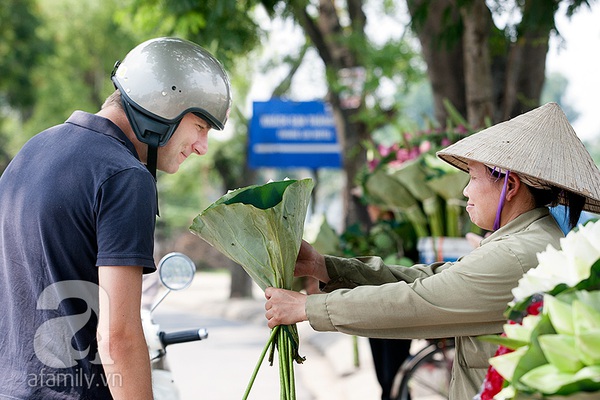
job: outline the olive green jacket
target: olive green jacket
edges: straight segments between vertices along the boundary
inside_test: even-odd
[[[481,246],[454,262],[415,265],[411,267],[387,266],[377,257],[350,259],[326,256],[326,265],[331,280],[323,289],[327,293],[307,296],[306,311],[309,322],[314,329],[320,331],[335,331],[367,337],[425,339],[456,337],[456,351],[449,399],[460,400],[471,399],[479,390],[488,366],[488,359],[493,356],[496,346],[477,340],[479,335],[500,333],[506,320],[503,314],[512,298],[511,290],[526,271],[538,264],[536,254],[545,250],[549,244],[558,249],[562,232],[546,208],[538,208],[521,215],[482,241]]]

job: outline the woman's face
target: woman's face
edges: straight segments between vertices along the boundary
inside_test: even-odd
[[[462,192],[467,199],[467,205],[466,210],[472,222],[479,227],[486,230],[492,230],[494,223],[502,189],[502,184],[503,180],[494,178],[484,164],[477,162],[469,162],[468,165],[470,178],[469,182]]]

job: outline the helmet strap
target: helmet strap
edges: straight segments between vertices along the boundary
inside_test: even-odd
[[[143,143],[147,144],[147,155],[146,166],[156,182],[157,169],[158,147],[164,145],[169,140],[179,124],[180,120],[175,122],[162,119],[147,112],[133,103],[129,99],[115,82],[115,86],[121,91],[121,98],[124,110],[131,127],[138,140]],[[158,205],[158,188],[156,188],[156,196],[157,216],[160,216]]]
[[[158,145],[160,137],[157,133],[147,133],[145,139],[148,146],[147,153],[147,162],[146,164],[147,168],[154,178],[156,182],[157,161]]]
[[[146,167],[152,175],[156,183],[157,160],[158,146],[160,135],[152,133],[147,136],[148,143]],[[160,216],[159,208],[158,203],[158,188],[156,188],[156,195],[157,197],[156,202],[157,212],[157,216]]]
[[[507,188],[510,172],[508,169],[505,174],[505,177],[500,197],[493,229],[494,231],[498,229],[499,229],[500,225],[501,214],[505,203],[506,195]]]

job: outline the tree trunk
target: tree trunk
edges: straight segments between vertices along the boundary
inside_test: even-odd
[[[307,10],[305,2],[290,1],[296,19],[317,50],[327,69],[329,82],[335,81],[336,85],[329,85],[328,99],[332,107],[337,131],[343,154],[343,167],[345,172],[346,180],[343,197],[344,213],[344,222],[346,226],[356,223],[368,223],[368,217],[366,209],[352,193],[358,172],[366,163],[366,151],[360,143],[370,136],[365,125],[356,117],[362,105],[362,97],[356,107],[347,107],[340,97],[340,92],[331,88],[341,86],[340,73],[346,69],[350,70],[361,66],[353,49],[343,40],[338,40],[343,34],[346,38],[351,35],[358,40],[365,40],[364,26],[367,19],[362,10],[362,0],[348,0],[348,14],[351,19],[350,33],[344,31],[341,26],[335,5],[334,0],[319,0],[318,15],[314,20]]]
[[[515,28],[516,34],[512,40],[494,38],[494,56],[490,54],[490,36],[494,34],[504,36],[505,32],[501,31],[494,25],[490,11],[483,0],[465,1],[459,11],[454,0],[406,0],[412,19],[412,27],[420,40],[423,56],[428,67],[428,75],[432,85],[436,120],[444,127],[447,115],[442,102],[447,98],[474,128],[482,127],[485,116],[490,116],[493,123],[507,120],[538,106],[545,78],[545,64],[550,32],[554,26],[554,16],[558,8],[559,1],[553,2],[542,0],[526,0],[523,5],[523,19]],[[505,40],[504,49],[500,40]]]
[[[238,264],[230,260],[229,264],[229,268],[231,277],[230,288],[230,298],[252,298],[252,288],[253,282],[251,278],[242,267]]]
[[[351,122],[356,119],[357,110],[345,109],[341,106],[339,97],[333,93],[329,93],[329,101],[332,105],[333,112],[339,139],[341,144],[343,157],[343,165],[346,179],[343,198],[343,208],[345,211],[344,226],[347,227],[357,223],[363,226],[368,226],[369,222],[368,214],[365,206],[361,203],[360,198],[353,194],[353,190],[356,178],[360,170],[366,163],[366,150],[360,143],[368,139],[369,135],[365,125],[357,121]]]
[[[553,2],[541,2],[537,0],[530,0],[526,2],[522,20],[529,23],[521,23],[521,31],[518,40],[510,46],[508,60],[506,67],[505,95],[501,107],[502,112],[501,119],[505,120],[531,110],[539,105],[545,77],[546,56],[549,49],[549,39],[554,23],[554,15],[558,5]],[[535,19],[533,23],[528,22]]]
[[[464,29],[463,38],[465,82],[466,112],[467,120],[472,128],[484,128],[486,118],[492,119],[494,114],[493,92],[491,64],[489,48],[489,34],[492,21],[491,14],[484,0],[476,0],[461,8],[461,13]]]
[[[454,27],[460,23],[460,13],[453,8],[454,0],[437,0],[433,3],[429,0],[407,0],[407,5],[412,18],[411,27],[417,35],[421,44],[422,55],[427,65],[427,74],[432,87],[435,118],[442,126],[446,125],[448,114],[444,104],[445,99],[449,100],[461,115],[467,115],[466,106],[463,45],[460,38],[448,36],[449,26]]]

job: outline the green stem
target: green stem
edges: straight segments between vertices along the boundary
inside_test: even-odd
[[[427,225],[427,220],[420,208],[418,206],[406,210],[406,215],[409,221],[411,222],[417,236],[418,237],[425,237],[429,236],[429,231]]]
[[[296,400],[295,385],[295,379],[294,366],[293,364],[294,358],[291,353],[292,353],[293,346],[292,339],[288,337],[290,351],[288,351],[288,356],[287,354],[289,368],[290,384],[290,397],[289,395],[290,400]]]
[[[447,203],[446,208],[446,212],[447,220],[446,224],[447,228],[447,236],[452,237],[458,237],[460,234],[459,228],[459,224],[460,206],[451,203]]]
[[[443,224],[441,205],[439,200],[437,196],[433,196],[429,198],[422,201],[423,207],[425,213],[428,218],[430,228],[431,236],[437,237],[444,236],[444,222]]]
[[[283,328],[279,334],[280,342],[282,346],[280,349],[280,364],[282,367],[283,375],[282,373],[284,383],[282,388],[284,393],[285,400],[290,400],[291,388],[290,372],[289,365],[289,361],[291,358],[291,346],[288,334]]]
[[[273,342],[275,336],[280,330],[280,326],[275,326],[272,330],[271,334],[262,352],[256,365],[248,385],[242,399],[245,400],[247,399],[256,377],[259,369],[269,348]]]
[[[354,360],[354,366],[358,368],[359,366],[360,368],[360,360],[358,344],[358,340],[357,336],[352,336],[352,340]]]

